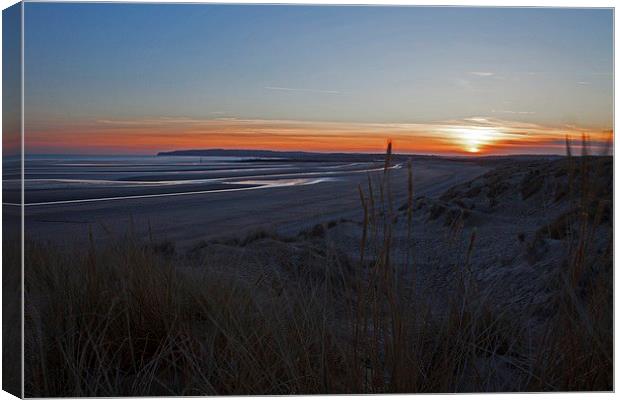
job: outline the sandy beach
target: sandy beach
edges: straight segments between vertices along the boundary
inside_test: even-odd
[[[26,183],[26,232],[29,237],[60,242],[86,240],[90,228],[96,237],[101,239],[126,233],[132,221],[135,234],[146,237],[150,224],[151,234],[159,240],[170,240],[183,247],[208,238],[243,234],[258,228],[272,229],[284,234],[292,234],[317,224],[343,218],[359,220],[361,214],[358,186],[382,173],[382,163],[294,163],[242,163],[205,165],[191,165],[165,160],[157,164],[122,166],[97,165],[84,161],[54,168],[33,165],[26,174],[32,177]],[[413,164],[416,194],[434,197],[457,183],[474,178],[489,169],[470,161],[430,160],[423,159]],[[405,182],[407,172],[399,162],[392,171],[394,182]],[[398,199],[405,198],[406,184],[394,184],[394,196]]]

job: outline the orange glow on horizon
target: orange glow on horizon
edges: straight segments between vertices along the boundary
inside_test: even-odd
[[[210,148],[329,152],[366,152],[379,153],[384,151],[388,137],[393,140],[396,152],[401,153],[479,155],[521,153],[563,153],[565,148],[564,140],[566,136],[578,142],[584,130],[577,127],[549,127],[536,124],[478,118],[429,124],[346,123],[271,120],[157,118],[137,120],[104,120],[55,124],[42,124],[26,126],[26,153],[99,153],[152,154],[163,151]],[[602,147],[613,138],[612,130],[587,130],[591,145]]]

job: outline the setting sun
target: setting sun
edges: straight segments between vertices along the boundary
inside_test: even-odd
[[[464,151],[472,153],[478,153],[486,146],[498,140],[501,135],[496,129],[484,127],[468,127],[466,128],[451,128],[454,140]]]

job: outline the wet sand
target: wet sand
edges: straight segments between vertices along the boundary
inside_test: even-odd
[[[317,223],[343,218],[356,220],[362,218],[357,185],[367,185],[368,177],[382,173],[381,163],[302,163],[288,162],[265,165],[236,165],[218,169],[212,166],[180,165],[149,166],[148,172],[113,166],[80,165],[80,171],[39,167],[27,171],[25,228],[27,237],[67,244],[80,244],[87,240],[90,229],[97,240],[118,236],[132,230],[135,235],[144,237],[150,234],[157,240],[173,240],[178,247],[190,246],[201,240],[214,237],[240,235],[259,228],[271,229],[284,234],[294,234]],[[489,169],[472,163],[437,159],[413,162],[415,195],[437,196],[449,187],[480,175]],[[407,171],[403,164],[391,170],[395,202],[406,199]],[[79,172],[84,176],[77,180],[75,172]]]

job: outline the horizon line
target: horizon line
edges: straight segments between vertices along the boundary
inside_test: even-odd
[[[275,153],[295,153],[325,155],[336,155],[340,154],[345,155],[385,155],[385,151],[368,152],[350,151],[321,151],[287,150],[256,149],[248,148],[238,149],[216,148],[197,148],[193,149],[165,150],[150,153],[125,153],[121,154],[105,153],[36,153],[23,153],[25,157],[32,156],[70,156],[93,157],[163,157],[168,156],[191,157],[210,157],[208,156],[172,154],[160,154],[163,153],[202,151],[246,152],[259,152],[263,151]],[[393,156],[449,157],[470,158],[501,157],[565,157],[567,153],[515,153],[511,154],[501,153],[430,153],[392,152]],[[613,154],[588,154],[588,156],[613,156]],[[572,154],[573,157],[581,156],[581,154]],[[11,156],[16,156],[20,154],[17,153]]]

